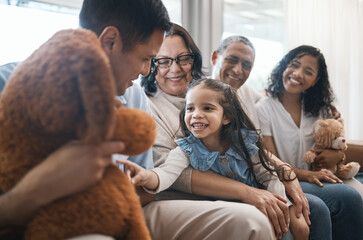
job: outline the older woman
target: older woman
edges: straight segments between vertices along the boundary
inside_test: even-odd
[[[152,236],[156,238],[175,239],[220,239],[228,237],[228,239],[275,239],[275,235],[269,223],[269,219],[273,224],[276,235],[279,236],[288,231],[287,215],[283,210],[274,208],[279,200],[266,191],[259,189],[253,189],[246,185],[231,179],[225,178],[210,171],[201,172],[187,168],[172,187],[172,191],[167,191],[158,195],[157,199],[162,201],[152,202],[144,208],[144,214],[152,232],[160,232],[159,236]],[[178,145],[173,140],[182,136],[178,116],[185,103],[184,97],[189,83],[194,79],[200,78],[203,74],[201,68],[202,64],[201,53],[186,30],[175,24],[173,29],[168,33],[157,55],[153,61],[150,73],[147,77],[143,77],[141,83],[150,99],[153,116],[157,123],[158,136],[153,148],[154,165],[158,166],[165,161],[170,151]],[[152,218],[161,212],[165,213],[163,217],[169,218],[171,223],[168,227],[168,231],[159,231],[154,229],[166,227],[158,225],[157,220]],[[211,197],[236,200],[244,203],[220,201],[191,201],[191,199],[202,199],[199,195]],[[165,199],[188,199],[175,201],[165,201]]]

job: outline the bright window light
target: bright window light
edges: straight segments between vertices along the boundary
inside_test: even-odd
[[[35,9],[18,7],[16,6],[11,6],[0,4],[0,31],[3,35],[0,39],[0,65],[5,64],[10,62],[21,61],[26,58],[43,43],[49,39],[54,33],[60,30],[70,28],[78,28],[78,15],[74,15],[61,13],[52,12]]]

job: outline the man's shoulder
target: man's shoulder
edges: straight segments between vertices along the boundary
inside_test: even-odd
[[[132,96],[138,96],[145,95],[141,86],[135,81],[134,81],[132,86],[128,87],[126,90],[125,94],[123,96],[129,97]]]
[[[148,103],[147,104],[148,99],[141,86],[136,82],[134,82],[133,85],[128,88],[127,89],[124,95],[120,96],[119,97],[119,98],[124,105],[131,108],[139,108],[143,110],[145,110],[145,108]]]
[[[243,100],[248,100],[255,103],[259,101],[263,96],[262,94],[246,84],[245,84],[241,86],[237,91],[238,96]]]

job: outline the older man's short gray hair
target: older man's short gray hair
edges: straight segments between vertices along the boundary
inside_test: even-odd
[[[251,47],[253,51],[254,55],[255,53],[255,49],[251,41],[247,38],[243,36],[235,35],[227,38],[222,41],[217,50],[218,54],[222,54],[224,51],[229,45],[230,44],[236,42],[240,42],[245,44]]]

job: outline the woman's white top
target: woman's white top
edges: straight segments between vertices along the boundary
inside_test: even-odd
[[[321,117],[307,117],[302,109],[300,127],[296,125],[291,116],[285,109],[281,102],[276,98],[269,97],[265,97],[256,104],[256,107],[260,124],[262,135],[268,136],[272,136],[274,141],[277,152],[279,158],[295,167],[308,170],[311,166],[303,161],[303,156],[305,152],[314,147],[315,139],[312,133],[312,127],[315,121]]]

